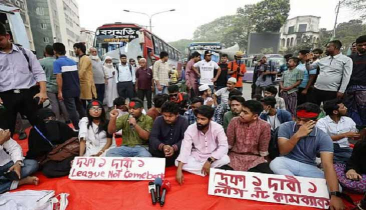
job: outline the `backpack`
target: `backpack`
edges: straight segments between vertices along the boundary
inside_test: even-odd
[[[279,128],[278,126],[275,130],[271,130],[271,138],[269,144],[268,153],[269,151],[269,156],[271,159],[272,160],[279,156],[280,155],[279,151],[278,142],[278,134]]]

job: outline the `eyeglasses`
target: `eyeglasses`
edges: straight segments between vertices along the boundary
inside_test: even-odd
[[[102,108],[97,108],[93,107],[89,110],[96,111],[102,111]]]

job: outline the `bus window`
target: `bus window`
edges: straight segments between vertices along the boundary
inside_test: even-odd
[[[160,48],[159,41],[154,35],[153,39],[154,43],[154,53],[157,55],[161,54],[160,53]]]

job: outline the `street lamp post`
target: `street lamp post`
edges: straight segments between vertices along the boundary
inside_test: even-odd
[[[176,10],[174,9],[170,9],[172,10],[168,10],[155,13],[151,15],[150,15],[146,13],[134,11],[128,10],[123,10],[124,12],[128,12],[140,14],[145,15],[149,18],[149,24],[150,32],[152,32],[152,17],[159,14],[168,12],[172,12]]]

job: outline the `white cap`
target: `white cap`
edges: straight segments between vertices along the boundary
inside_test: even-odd
[[[210,87],[206,84],[202,84],[204,85],[199,86],[199,90],[200,92],[208,90]]]
[[[228,82],[235,83],[236,84],[237,83],[237,79],[233,77],[232,77],[228,79]]]

